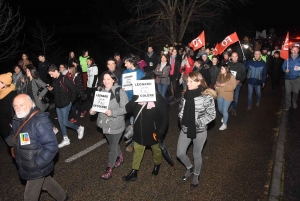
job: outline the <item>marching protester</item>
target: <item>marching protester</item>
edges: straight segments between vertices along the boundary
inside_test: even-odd
[[[95,92],[97,88],[98,76],[98,69],[97,65],[94,60],[93,58],[89,57],[87,60],[88,67],[87,72],[87,78],[86,91],[87,97],[91,104],[93,103],[94,97]]]
[[[270,71],[272,86],[272,90],[273,92],[277,90],[279,88],[280,80],[280,79],[283,75],[282,68],[283,60],[284,59],[280,58],[280,53],[279,51],[275,51],[271,60]]]
[[[102,128],[104,134],[109,144],[109,154],[107,167],[104,174],[101,175],[101,178],[106,180],[112,177],[112,172],[114,167],[119,167],[123,162],[123,155],[119,143],[125,128],[125,118],[124,116],[126,113],[125,105],[128,103],[128,98],[125,92],[118,84],[118,79],[115,74],[109,71],[105,71],[103,77],[103,83],[100,91],[107,92],[111,94],[109,103],[108,108],[105,113],[99,112],[97,120],[97,126]],[[91,107],[90,112],[91,115],[96,115],[96,110],[95,112]]]
[[[216,98],[216,92],[212,89],[208,88],[202,76],[199,72],[191,72],[188,77],[187,88],[184,92],[183,98],[181,99],[179,107],[179,113],[178,115],[181,127],[180,133],[177,146],[177,156],[184,165],[187,170],[182,179],[184,181],[188,180],[193,174],[193,178],[191,182],[190,187],[192,189],[198,186],[200,177],[200,173],[202,165],[202,150],[205,142],[207,138],[207,124],[215,119],[216,115],[214,99]],[[191,161],[187,155],[187,149],[191,142],[193,142],[193,150],[194,166]]]
[[[15,73],[14,73],[12,77],[12,81],[16,88],[18,94],[23,93],[23,89],[25,85],[23,84],[25,77],[23,74],[21,66],[17,65],[15,65],[13,70],[14,70]]]
[[[25,70],[26,72],[26,67],[28,64],[32,64],[33,63],[29,60],[28,55],[29,54],[24,53],[22,54],[22,58],[18,63],[18,64],[24,72]]]
[[[32,101],[31,97],[25,94],[18,94],[13,101],[13,106],[15,113],[12,123],[12,134],[7,137],[6,141],[9,146],[14,147],[14,151],[13,154],[15,157],[20,177],[27,181],[24,194],[24,201],[38,201],[39,199],[41,190],[47,191],[55,200],[61,201],[68,200],[66,193],[62,187],[52,178],[51,174],[54,168],[54,158],[58,152],[58,145],[56,137],[53,132],[52,128],[52,124],[48,116],[48,114],[40,111],[35,107],[35,103]]]
[[[47,87],[50,92],[54,94],[54,98],[55,102],[57,117],[58,115],[58,120],[61,130],[63,137],[63,141],[57,147],[61,148],[70,144],[70,140],[67,135],[67,132],[66,127],[69,127],[77,131],[78,135],[78,139],[82,139],[82,138],[84,134],[84,128],[83,126],[79,126],[73,123],[72,123],[68,120],[69,114],[70,108],[71,110],[72,103],[74,103],[77,97],[77,93],[75,85],[74,85],[70,79],[62,75],[54,64],[50,64],[48,71],[49,75],[53,78],[53,85]]]
[[[221,120],[222,124],[219,130],[223,130],[227,129],[228,113],[228,109],[230,105],[233,100],[234,95],[234,91],[236,87],[236,81],[235,77],[231,74],[228,64],[223,64],[221,68],[221,70],[217,78],[215,89],[218,95],[217,100],[218,105],[218,109],[219,111],[222,115],[223,116]]]
[[[133,130],[134,130],[133,140],[134,144],[134,152],[133,156],[132,169],[128,175],[121,178],[125,181],[133,181],[137,180],[137,174],[140,168],[140,165],[143,158],[146,146],[150,146],[152,151],[154,163],[154,167],[151,175],[158,175],[160,167],[162,160],[162,153],[158,143],[158,141],[162,138],[166,131],[169,123],[169,115],[168,108],[166,102],[157,90],[157,88],[155,89],[156,97],[156,101],[150,102],[136,102],[139,96],[134,94],[132,98],[126,105],[126,111],[133,114],[135,121]],[[142,78],[142,80],[148,80],[153,78],[147,76]]]
[[[168,56],[163,54],[162,56],[161,54],[161,61],[157,66],[154,72],[154,73],[156,76],[155,82],[157,83],[158,89],[159,92],[166,101],[167,103],[168,101],[166,94],[167,90],[170,84],[170,80],[169,76],[170,70],[170,65],[168,62]]]
[[[90,57],[89,54],[88,50],[83,50],[81,56],[79,56],[79,63],[82,71],[83,83],[84,90],[86,90],[87,86],[87,74],[88,68],[87,59]]]

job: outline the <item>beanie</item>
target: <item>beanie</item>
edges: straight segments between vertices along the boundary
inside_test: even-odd
[[[0,77],[0,81],[4,83],[5,85],[9,85],[12,84],[12,73],[8,72],[9,73],[1,74]]]

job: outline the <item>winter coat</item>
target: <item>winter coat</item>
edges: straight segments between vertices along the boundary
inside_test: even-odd
[[[288,60],[285,60],[282,66],[283,73],[284,71],[285,73],[285,79],[289,80],[293,80],[298,78],[299,76],[300,71],[295,71],[295,66],[300,66],[300,55],[297,55],[299,56],[295,59],[294,59],[290,56]],[[289,72],[287,73],[285,72],[287,68],[288,65]]]
[[[229,80],[224,81],[225,85],[224,87],[219,87],[215,86],[215,89],[218,95],[217,97],[220,98],[218,97],[223,97],[225,100],[229,101],[233,101],[234,93],[234,91],[236,87],[236,80],[234,76],[232,75],[231,75]],[[217,81],[218,83],[218,78]]]
[[[158,64],[154,72],[155,75],[157,76],[155,80],[157,82],[155,83],[161,84],[170,85],[170,80],[169,76],[170,70],[170,66],[167,62],[166,65],[167,66],[164,66],[162,70],[160,70],[161,66],[161,64]]]
[[[11,129],[10,125],[12,121],[14,115],[14,111],[12,107],[12,104],[14,99],[17,95],[17,93],[14,89],[13,91],[9,92],[4,98],[0,99],[0,115],[1,119],[0,124],[0,131],[1,135],[4,139],[11,134]]]
[[[33,109],[28,116],[22,119],[18,118],[14,115],[12,126],[12,133],[6,140],[9,146],[13,146],[15,147],[14,151],[18,168],[19,174],[22,179],[28,180],[32,180],[44,177],[48,175],[53,171],[54,165],[53,159],[58,151],[58,144],[57,139],[53,131],[53,126],[49,118],[49,113],[40,112],[34,115],[24,126],[14,141],[14,136],[17,131],[21,125],[29,116],[35,109]]]
[[[193,72],[199,72],[202,76],[206,82],[207,85],[209,86],[211,82],[211,75],[209,70],[210,68],[211,67],[207,65],[203,65],[198,68],[196,66],[193,68]]]
[[[230,68],[231,73],[234,75],[235,75],[236,80],[240,80],[238,81],[242,82],[244,81],[246,77],[246,73],[245,68],[243,63],[239,62],[229,62],[229,64],[228,64]]]
[[[13,83],[14,85],[15,83],[16,90],[18,94],[23,93],[24,93],[24,90],[25,84],[21,82],[21,78],[27,79],[25,78],[27,77],[23,75],[22,71],[20,71],[19,74],[14,73],[12,77]]]
[[[210,122],[215,119],[216,115],[215,105],[215,101],[214,100],[216,96],[216,92],[212,89],[208,88],[208,89],[204,90],[201,95],[195,98],[194,97],[195,107],[195,117],[196,133],[200,133],[206,131],[207,129],[207,124]],[[178,115],[180,124],[181,124],[184,111],[184,108],[186,100],[183,97],[180,102],[179,107],[179,111]],[[187,127],[183,125],[181,125],[181,129],[185,132],[187,131]]]
[[[40,98],[44,97],[47,93],[48,91],[46,83],[44,83],[41,79],[37,78],[39,79],[32,79],[32,81],[30,82],[28,82],[28,84],[32,83],[33,100],[36,105],[41,111],[45,111],[48,108],[49,104],[49,103],[43,104],[39,98]],[[41,88],[43,88],[39,95],[37,95],[39,88],[43,87]],[[29,86],[25,86],[26,90],[25,90],[27,93],[27,87]]]
[[[280,78],[283,74],[282,69],[281,69],[283,62],[283,58],[282,60],[279,56],[278,58],[273,57],[271,61],[270,70],[272,80],[273,79],[279,80]]]
[[[87,77],[87,87],[90,88],[95,88],[97,87],[98,77],[98,68],[96,64],[92,64],[92,66],[88,66]]]
[[[209,69],[210,77],[211,77],[211,81],[210,85],[215,85],[218,74],[219,76],[220,70],[220,66],[216,65],[212,65]]]
[[[55,104],[55,106],[58,108],[63,108],[67,106],[71,103],[75,102],[77,95],[76,87],[75,86],[70,78],[66,77],[61,74],[58,77],[53,79],[53,90],[50,92],[54,94]]]
[[[119,94],[120,98],[120,102],[118,103],[116,99],[115,92],[116,88],[120,87],[119,85],[115,84],[111,89],[111,97],[108,108],[111,112],[111,116],[108,116],[104,113],[99,113],[98,116],[97,121],[97,125],[101,128],[102,128],[104,134],[118,134],[123,132],[125,128],[125,117],[126,111],[125,106],[128,102],[128,98],[124,90],[120,89]],[[100,91],[107,92],[104,88]]]
[[[148,53],[149,52],[145,53],[145,61],[147,64],[147,65],[143,70],[146,72],[152,72],[154,69],[155,71],[155,69],[159,62],[159,58],[153,51],[150,57],[148,54]]]
[[[266,81],[267,70],[266,63],[261,59],[257,60],[254,59],[247,61],[246,69],[247,73],[247,78],[248,84],[255,85],[260,85],[265,83]]]
[[[73,80],[75,83],[77,93],[77,97],[80,97],[83,101],[86,97],[86,94],[84,92],[82,80],[82,77],[80,73],[78,72],[77,72],[74,77]]]
[[[164,135],[169,124],[169,113],[168,108],[165,101],[161,95],[156,91],[156,96],[155,107],[147,110],[147,105],[145,106],[136,120],[134,124],[134,131],[133,140],[139,144],[145,146],[151,146],[157,143],[153,137],[153,133],[157,134],[156,135],[156,140],[161,139]],[[134,95],[131,101],[126,104],[126,111],[129,113],[133,113],[135,119],[140,110],[142,106],[136,102],[138,95]]]

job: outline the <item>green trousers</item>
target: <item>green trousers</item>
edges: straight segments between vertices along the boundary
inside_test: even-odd
[[[134,152],[132,165],[132,169],[139,170],[140,165],[143,157],[146,146],[141,145],[136,142],[134,142]],[[159,146],[159,144],[154,144],[156,145],[152,145],[151,147],[153,155],[154,163],[156,165],[160,165],[162,161],[162,154],[161,150]]]

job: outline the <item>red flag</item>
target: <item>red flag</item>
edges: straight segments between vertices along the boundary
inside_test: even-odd
[[[219,54],[218,49],[219,49],[219,45],[218,42],[213,50],[213,55],[217,56]]]
[[[240,40],[239,39],[235,31],[234,33],[228,36],[219,44],[218,49],[218,54],[219,54],[223,53],[226,49],[227,47],[236,42]]]
[[[283,45],[282,46],[280,53],[280,57],[283,59],[287,60],[289,56],[289,33],[288,31]]]
[[[190,47],[192,47],[194,51],[204,46],[205,44],[205,38],[204,31],[202,31],[202,32],[196,39],[192,40],[190,44],[189,43]]]

